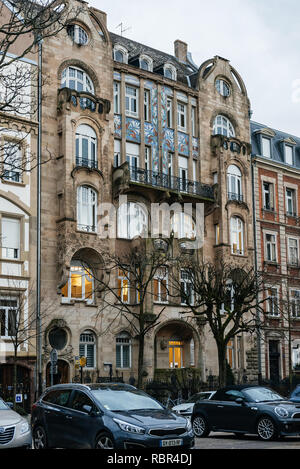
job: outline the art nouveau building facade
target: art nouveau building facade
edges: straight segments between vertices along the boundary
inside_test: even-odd
[[[111,363],[114,375],[122,375],[126,381],[137,373],[137,344],[132,330],[124,319],[115,320],[114,308],[103,311],[100,294],[93,292],[97,275],[105,275],[101,269],[103,252],[118,252],[130,245],[132,238],[150,227],[151,203],[178,203],[204,204],[205,222],[204,249],[199,253],[212,261],[224,257],[238,264],[253,264],[253,244],[249,102],[245,86],[237,71],[223,58],[215,57],[197,68],[184,42],[176,40],[173,56],[108,32],[105,13],[90,7],[84,2],[78,2],[84,9],[68,28],[43,43],[43,69],[51,81],[46,90],[48,105],[43,107],[43,144],[53,157],[43,170],[42,217],[42,284],[55,305],[54,310],[48,317],[43,339],[43,362],[45,381],[49,383],[49,360],[51,348],[56,347],[59,355],[59,380],[68,381],[79,375],[75,365],[77,356],[86,355],[85,379],[95,380],[109,374],[104,363]],[[156,370],[170,370],[176,368],[196,368],[204,382],[209,375],[217,375],[216,352],[213,339],[205,327],[182,315],[183,305],[174,304],[164,293],[164,285],[169,279],[154,279],[155,300],[150,307],[152,315],[165,307],[160,323],[146,338],[145,369],[148,378],[153,377]],[[239,380],[248,370],[249,380],[255,372],[247,365],[254,344],[241,336],[228,346],[228,359]],[[99,236],[99,204],[112,203],[119,210],[117,238],[103,239]],[[128,295],[126,280],[120,271],[116,281],[122,295]],[[186,238],[188,222],[184,220],[178,229],[181,238]],[[129,211],[119,206],[119,196],[126,196]],[[182,282],[189,283],[182,274]]]

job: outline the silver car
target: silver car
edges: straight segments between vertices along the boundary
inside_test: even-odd
[[[32,444],[31,429],[28,421],[10,408],[1,398],[0,400],[0,449],[13,448],[22,447],[31,448]]]
[[[204,391],[193,395],[192,397],[183,403],[175,406],[171,409],[174,411],[189,419],[190,419],[193,412],[193,408],[196,402],[200,400],[204,400],[211,399],[211,398],[215,393],[215,391]]]

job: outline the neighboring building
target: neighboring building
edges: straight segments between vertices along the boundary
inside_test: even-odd
[[[252,153],[254,181],[257,256],[258,270],[265,274],[266,298],[265,309],[267,314],[262,323],[262,370],[263,376],[276,383],[289,375],[289,356],[294,372],[300,369],[300,256],[299,250],[300,234],[300,198],[300,139],[284,132],[273,129],[253,121],[251,125],[252,143]],[[291,354],[289,350],[289,331],[291,338]]]
[[[51,313],[44,335],[43,361],[45,380],[49,383],[50,351],[53,346],[58,350],[58,381],[77,380],[76,357],[83,354],[88,358],[84,379],[95,380],[100,376],[109,376],[103,363],[111,363],[114,375],[122,375],[126,381],[137,374],[137,345],[134,332],[125,320],[112,321],[116,315],[114,309],[102,311],[101,295],[94,294],[97,275],[102,275],[103,256],[104,251],[117,252],[129,246],[133,237],[150,228],[150,203],[193,203],[205,203],[205,258],[212,260],[222,256],[238,265],[253,265],[253,241],[251,179],[250,108],[245,86],[237,71],[232,68],[228,60],[218,57],[208,60],[199,68],[193,62],[186,43],[176,40],[174,56],[108,32],[105,13],[89,7],[87,3],[73,1],[82,6],[82,12],[67,29],[43,42],[43,69],[51,81],[46,87],[47,103],[43,108],[43,143],[53,157],[43,169],[42,220],[42,284],[48,300],[52,300],[55,312]],[[148,307],[154,315],[164,305],[165,309],[159,325],[146,339],[145,369],[150,379],[157,370],[167,372],[175,368],[195,368],[204,382],[209,375],[218,373],[215,344],[209,332],[192,318],[186,319],[181,313],[185,305],[172,304],[165,294],[167,276],[154,279],[155,301]],[[101,239],[98,232],[100,216],[98,209],[100,203],[113,203],[117,208],[119,195],[128,195],[129,216],[124,217],[122,205],[119,210],[117,239]],[[254,349],[253,343],[241,335],[228,348],[228,359],[239,381],[246,372],[248,355]],[[178,228],[183,238],[192,237],[193,220],[184,218]],[[123,297],[128,294],[128,283],[120,271],[116,281]],[[181,282],[188,288],[189,278],[182,272]],[[255,369],[248,372],[248,379],[256,379]],[[147,210],[141,208],[141,201]]]
[[[37,131],[38,127],[34,97],[36,92],[37,66],[37,58],[33,53],[26,56],[2,70],[2,75],[7,77],[1,81],[0,92],[0,150],[1,154],[0,179],[0,365],[0,393],[7,399],[13,398],[13,364],[15,335],[14,320],[16,315],[21,318],[18,333],[26,329],[26,321],[29,322],[35,311],[36,227],[34,222],[36,218],[36,175],[33,169],[36,163]],[[23,343],[18,349],[17,368],[18,392],[22,392],[25,399],[24,404],[28,411],[33,401],[36,355],[34,334],[30,334],[32,339]],[[22,41],[18,40],[14,43],[6,57],[7,62],[18,54],[26,41],[25,36]],[[4,21],[10,12],[5,8],[1,10]],[[9,84],[6,89],[3,83]],[[32,81],[27,82],[30,75]]]

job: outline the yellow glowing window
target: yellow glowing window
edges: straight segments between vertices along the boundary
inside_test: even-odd
[[[124,270],[120,269],[119,268],[118,275],[117,283],[118,287],[118,296],[122,302],[127,303],[129,302],[129,281]]]
[[[183,366],[183,348],[184,342],[182,341],[169,341],[169,368],[182,368]]]
[[[80,263],[74,262],[71,266],[69,279],[65,286],[62,289],[62,297],[81,300],[88,299],[92,299],[93,295],[93,278],[90,270],[83,267]]]

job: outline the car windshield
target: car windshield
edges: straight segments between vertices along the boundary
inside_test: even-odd
[[[114,388],[106,387],[97,389],[93,389],[92,392],[95,397],[100,404],[106,409],[112,411],[120,411],[143,410],[162,410],[163,406],[154,400],[149,396],[143,392],[136,389],[127,389],[115,387]]]
[[[189,403],[194,403],[200,400],[207,399],[209,396],[209,394],[204,393],[201,393],[193,395],[190,399],[185,402]]]
[[[243,390],[243,392],[247,397],[250,401],[259,402],[265,402],[283,400],[285,399],[276,392],[270,389],[262,387],[255,387],[257,388],[247,389]]]
[[[0,401],[0,410],[8,410],[9,408],[1,398]]]

